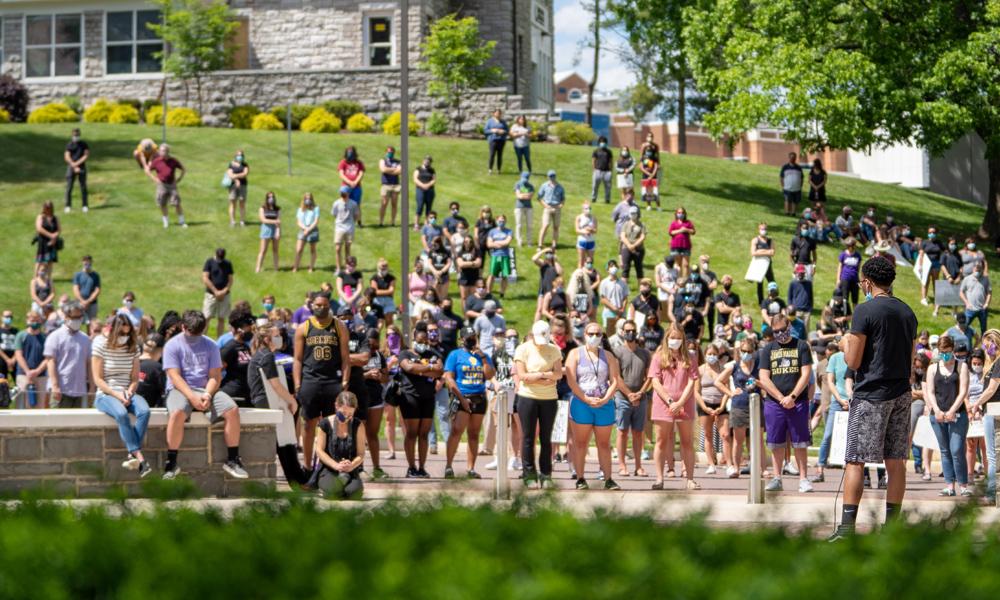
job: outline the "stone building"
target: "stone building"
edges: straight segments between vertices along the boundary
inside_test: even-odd
[[[400,13],[397,1],[307,0],[229,0],[239,19],[231,67],[203,79],[205,114],[209,118],[222,116],[229,105],[252,104],[265,108],[286,102],[313,103],[334,99],[357,99],[370,114],[398,110],[400,91]],[[107,0],[90,3],[77,0],[0,0],[0,71],[13,74],[28,86],[33,106],[69,95],[79,96],[86,105],[97,98],[159,99],[165,80],[155,55],[163,45],[144,25],[159,18],[154,6],[140,0]],[[478,17],[483,38],[497,41],[493,62],[505,71],[504,84],[469,95],[469,110],[482,113],[494,106],[550,110],[553,100],[553,51],[552,0],[410,0],[409,20],[410,96],[412,110],[422,117],[439,106],[426,93],[426,75],[418,69],[420,44],[432,20],[453,12]],[[179,81],[167,79],[167,95],[171,105],[194,104],[194,96]]]

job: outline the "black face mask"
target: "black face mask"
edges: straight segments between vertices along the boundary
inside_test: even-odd
[[[477,342],[476,338],[471,337],[463,340],[463,344],[466,350],[471,350],[475,347]]]
[[[632,342],[636,340],[637,335],[635,331],[625,331],[623,334],[623,338],[628,342]]]
[[[724,284],[723,287],[725,291],[729,291],[732,287],[732,284]]]
[[[312,312],[315,317],[319,319],[326,319],[330,314],[330,310],[328,307],[320,308],[313,307]]]

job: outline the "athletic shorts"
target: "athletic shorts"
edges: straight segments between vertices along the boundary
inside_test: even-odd
[[[596,246],[596,240],[579,240],[578,238],[577,245],[578,248],[587,251],[594,250]]]
[[[645,394],[638,405],[634,405],[619,392],[614,398],[616,426],[619,431],[643,431],[645,425],[647,408],[649,401],[649,394]]]
[[[802,196],[801,191],[783,191],[785,201],[793,204],[797,204],[801,202]]]
[[[487,407],[487,402],[485,394],[469,394],[464,396],[470,405],[470,409],[469,414],[474,415],[485,415]],[[452,414],[460,411],[465,412],[457,398],[451,395],[451,402]]]
[[[309,420],[334,414],[335,410],[335,400],[342,390],[341,382],[323,382],[312,380],[303,380],[296,396],[300,406],[300,411],[305,419]]]
[[[783,447],[790,438],[792,448],[808,448],[811,442],[811,435],[809,429],[809,406],[807,401],[797,401],[792,409],[787,409],[777,402],[767,399],[764,403],[764,420],[766,428],[766,444],[771,449]]]
[[[846,463],[880,463],[887,459],[906,460],[909,450],[909,428],[912,393],[908,391],[898,397],[883,401],[860,400],[852,397],[848,414],[848,427],[845,459]]]
[[[510,260],[510,256],[491,256],[490,273],[493,277],[501,277],[506,278],[510,276],[511,271]]]
[[[703,411],[700,405],[696,405],[696,412],[699,417],[704,416],[708,416],[708,414]],[[714,410],[720,405],[714,405],[710,403],[706,402],[706,406]],[[718,416],[722,416],[730,414],[727,410],[723,409],[723,410]]]
[[[233,409],[238,409],[237,405],[233,399],[227,394],[221,391],[217,391],[210,402],[208,409],[204,412],[212,424],[222,420],[224,414]],[[189,400],[179,390],[173,389],[168,393],[166,400],[166,406],[169,414],[180,411],[185,412],[188,420],[194,409]],[[200,388],[192,388],[192,391],[198,393],[204,393],[204,389]]]
[[[399,409],[404,420],[417,419],[433,419],[435,412],[436,403],[434,395],[424,398],[418,398],[403,394],[400,398]]]
[[[175,206],[179,206],[181,202],[181,199],[177,189],[177,185],[160,182],[157,183],[156,200],[157,205],[161,208],[168,205]]]
[[[570,419],[574,422],[580,425],[591,425],[601,427],[615,425],[616,417],[615,403],[613,399],[600,407],[596,408],[593,407],[574,396],[570,402]]]

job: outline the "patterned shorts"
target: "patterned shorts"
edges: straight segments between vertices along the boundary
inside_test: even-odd
[[[849,463],[880,463],[887,459],[906,460],[909,448],[911,392],[907,391],[902,395],[886,401],[873,401],[853,399],[850,402],[845,461]]]

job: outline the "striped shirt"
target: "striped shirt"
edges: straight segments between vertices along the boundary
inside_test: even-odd
[[[138,348],[131,352],[124,348],[116,349],[108,349],[108,340],[104,335],[100,335],[93,341],[92,356],[103,358],[103,378],[109,387],[118,391],[126,389],[131,383],[133,361],[138,359],[140,355]]]

